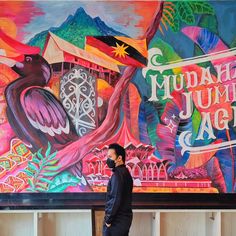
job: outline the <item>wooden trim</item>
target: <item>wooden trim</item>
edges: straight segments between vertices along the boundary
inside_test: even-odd
[[[4,210],[8,209],[12,210],[17,209],[94,209],[96,210],[104,208],[105,198],[105,193],[83,193],[0,193],[0,210]],[[133,193],[133,209],[204,209],[236,209],[236,194],[200,194],[188,193],[184,194],[180,193],[178,194],[170,193],[172,194],[158,193]]]

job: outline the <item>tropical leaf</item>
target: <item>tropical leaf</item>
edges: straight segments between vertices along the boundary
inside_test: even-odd
[[[193,128],[192,137],[192,141],[196,139],[198,132],[201,122],[201,116],[200,112],[196,109],[193,110],[192,118]]]
[[[40,160],[34,156],[32,159],[32,163],[33,162],[37,164],[40,164]]]
[[[28,167],[32,170],[36,172],[40,171],[39,170],[38,166],[37,166],[32,162],[28,162]]]
[[[34,190],[30,188],[26,188],[25,190],[31,192],[37,192],[35,191]]]
[[[175,3],[177,4],[178,13],[180,17],[181,20],[187,24],[191,25],[194,24],[195,20],[195,19],[192,8],[190,6],[188,2],[184,2],[183,1]]]
[[[48,166],[43,169],[45,170],[54,172],[52,171],[56,171],[60,169],[60,166]]]
[[[50,192],[62,192],[67,188],[71,186],[75,186],[78,184],[72,183],[66,183],[62,184],[48,190]]]
[[[43,188],[37,187],[34,189],[39,192],[45,192],[47,191]]]
[[[34,175],[35,174],[28,169],[24,169],[24,171],[28,176],[33,177]]]
[[[49,184],[53,183],[51,182],[53,181],[46,178],[40,177],[39,176],[39,179],[41,182],[45,182]]]
[[[60,192],[64,191],[67,187],[71,186],[75,186],[79,184],[81,181],[81,179],[74,176],[69,172],[65,171],[66,172],[62,172],[61,174],[56,176],[53,180],[51,184],[49,185],[48,190],[50,192]]]
[[[175,22],[173,20],[175,13],[174,15],[175,11],[175,5],[173,3],[169,2],[165,2],[164,5],[163,13],[162,16],[161,23],[159,27],[160,30],[164,35],[161,25],[163,25],[167,31],[168,28],[168,25],[173,26]]]
[[[37,157],[41,160],[45,158],[44,157],[41,152],[42,151],[42,147],[41,149],[39,149],[37,153]]]
[[[41,187],[45,190],[47,190],[47,184],[38,182],[38,183],[35,184],[36,188]]]
[[[48,156],[47,160],[46,161],[46,162],[55,158],[57,153],[58,152],[55,152],[49,155]]]
[[[171,2],[169,1],[165,3],[162,18],[162,26],[163,24],[166,30],[167,30],[169,26],[173,32],[178,32],[180,29],[182,21],[183,22],[188,25],[193,25],[195,22],[195,14],[206,16],[215,14],[213,7],[208,3],[203,1],[175,1]],[[163,35],[163,31],[162,29],[162,33]]]
[[[52,177],[58,174],[60,172],[43,172],[42,175],[48,177]]]
[[[32,179],[29,178],[28,181],[29,184],[32,189],[34,189],[34,184],[32,180]]]
[[[50,153],[51,151],[51,145],[49,142],[48,145],[46,152],[45,150],[45,155],[42,154],[42,149],[39,149],[34,155],[31,161],[28,162],[28,168],[23,171],[31,178],[33,178],[29,180],[30,188],[29,187],[27,191],[34,191],[32,192],[43,191],[43,192],[47,191],[47,186],[53,182],[48,178],[51,178],[55,176],[60,172],[57,171],[61,168],[57,164],[59,160],[56,157],[57,152]]]
[[[205,2],[201,2],[195,1],[193,2],[189,2],[189,4],[192,9],[193,13],[198,14],[207,14],[214,15],[214,10],[212,6],[209,3]]]
[[[181,24],[180,19],[178,14],[175,14],[173,18],[172,24],[170,25],[170,29],[171,28],[173,32],[177,32],[180,31],[180,22]]]
[[[49,166],[54,165],[58,163],[59,160],[57,159],[53,160],[51,160],[44,162]]]
[[[45,156],[48,157],[51,151],[51,145],[48,141],[48,147],[45,153]]]

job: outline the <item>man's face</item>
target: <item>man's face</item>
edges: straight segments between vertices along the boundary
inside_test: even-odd
[[[115,161],[116,161],[117,157],[116,153],[114,149],[108,149],[107,157]]]

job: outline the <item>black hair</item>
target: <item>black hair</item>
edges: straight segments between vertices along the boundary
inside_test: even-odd
[[[117,157],[120,156],[122,156],[122,160],[125,164],[125,160],[126,154],[125,149],[120,145],[116,143],[111,143],[113,144],[110,144],[108,148],[110,149],[114,149],[116,153]]]

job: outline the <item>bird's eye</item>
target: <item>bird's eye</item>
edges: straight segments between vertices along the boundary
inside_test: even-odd
[[[31,62],[32,60],[32,58],[28,56],[26,56],[25,61],[27,62]]]

